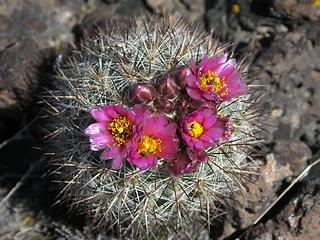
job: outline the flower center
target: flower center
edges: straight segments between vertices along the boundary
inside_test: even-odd
[[[208,91],[214,92],[216,93],[220,92],[219,95],[221,96],[225,96],[228,92],[228,88],[226,84],[225,78],[220,78],[213,72],[209,70],[206,74],[202,74],[200,78],[200,85],[203,90]],[[225,88],[221,93],[220,91],[224,88]]]
[[[113,137],[115,143],[119,146],[120,146],[126,143],[132,135],[132,123],[125,117],[119,117],[114,119],[108,124],[108,128]]]
[[[140,141],[139,144],[138,149],[138,153],[143,156],[147,156],[151,154],[153,155],[158,154],[161,152],[161,140],[159,139],[157,139],[151,136],[143,136]]]
[[[194,122],[189,123],[187,126],[189,130],[189,133],[191,137],[195,137],[197,138],[201,136],[203,132],[203,126],[199,123],[196,121],[192,121]]]

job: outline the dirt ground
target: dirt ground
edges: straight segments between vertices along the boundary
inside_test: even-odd
[[[144,12],[162,15],[167,14],[187,18],[206,30],[214,29],[217,36],[223,41],[230,41],[235,43],[237,55],[246,56],[251,68],[266,86],[272,101],[269,101],[271,132],[266,142],[266,153],[261,162],[260,175],[251,180],[255,183],[247,185],[247,196],[241,197],[211,229],[201,235],[201,239],[257,239],[261,240],[282,239],[317,239],[320,233],[319,227],[320,221],[320,177],[318,165],[311,169],[306,177],[293,186],[272,209],[256,222],[261,215],[308,165],[320,158],[320,0],[116,0],[0,0],[0,239],[24,239],[41,240],[64,239],[112,239],[106,234],[97,234],[92,232],[88,226],[86,218],[69,211],[66,203],[60,205],[57,197],[59,190],[52,182],[51,176],[47,174],[48,166],[41,150],[42,146],[40,126],[42,111],[37,104],[39,93],[53,78],[55,64],[63,54],[67,54],[71,44],[77,45],[81,42],[83,29],[89,29],[109,18],[116,19],[123,18]]]

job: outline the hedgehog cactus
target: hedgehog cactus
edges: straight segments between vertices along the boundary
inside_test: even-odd
[[[165,238],[176,235],[183,236],[198,233],[194,228],[200,229],[210,225],[210,221],[219,211],[218,206],[238,190],[252,163],[251,155],[255,146],[261,142],[257,134],[260,129],[256,89],[247,76],[246,67],[236,62],[229,50],[229,45],[223,46],[209,34],[201,32],[181,20],[161,19],[154,17],[141,17],[131,22],[115,25],[108,29],[101,29],[94,38],[86,38],[79,50],[75,50],[69,62],[58,67],[58,77],[54,87],[44,99],[48,104],[51,115],[48,127],[50,131],[51,163],[57,166],[55,172],[63,187],[62,197],[70,201],[72,206],[83,210],[94,219],[94,227],[114,229],[118,237],[139,238]]]

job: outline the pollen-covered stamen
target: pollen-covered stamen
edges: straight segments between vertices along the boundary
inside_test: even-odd
[[[191,137],[195,137],[197,138],[201,136],[203,132],[203,126],[199,123],[196,121],[192,121],[194,122],[189,123],[187,126],[189,130],[189,133]]]
[[[121,116],[112,120],[108,125],[108,130],[109,130],[113,137],[114,142],[119,146],[123,145],[124,144],[129,140],[132,135],[133,131],[132,129],[132,125],[131,121],[126,118]]]
[[[225,78],[219,78],[216,73],[209,70],[206,74],[202,74],[200,78],[200,85],[203,90],[207,91],[211,91],[217,93],[221,96],[225,96],[228,92],[228,88],[226,84]],[[222,92],[220,91],[223,90]]]
[[[138,147],[138,153],[143,156],[154,155],[159,154],[161,151],[161,140],[159,139],[157,139],[151,136],[143,136],[140,141]]]

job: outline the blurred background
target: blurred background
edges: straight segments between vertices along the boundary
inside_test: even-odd
[[[245,185],[246,195],[236,197],[237,201],[230,207],[226,208],[226,214],[214,223],[209,231],[203,232],[199,239],[278,239],[318,239],[320,234],[320,175],[318,166],[313,167],[306,177],[291,187],[285,196],[264,216],[263,213],[305,168],[320,158],[320,0],[120,0],[0,0],[0,239],[23,239],[42,240],[65,239],[110,239],[107,233],[95,233],[90,226],[90,221],[83,216],[70,211],[67,203],[60,204],[58,198],[59,188],[52,181],[42,149],[41,117],[43,113],[38,103],[40,92],[54,80],[54,66],[67,55],[72,46],[78,46],[81,42],[85,31],[104,23],[106,19],[121,19],[146,13],[161,15],[167,14],[188,19],[206,31],[214,29],[215,35],[223,41],[235,43],[236,56],[246,57],[251,69],[266,87],[271,100],[268,104],[270,119],[267,124],[273,125],[266,143],[266,155],[257,162],[261,166],[259,175],[252,177],[252,183]]]

